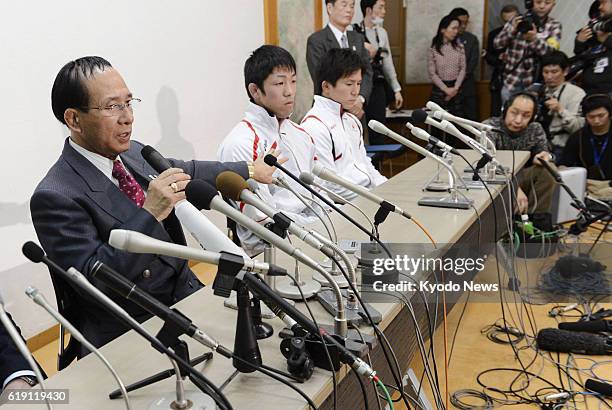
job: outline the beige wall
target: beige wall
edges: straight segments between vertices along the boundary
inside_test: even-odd
[[[185,0],[173,3],[160,0],[108,0],[101,2],[57,0],[50,2],[12,2],[3,2],[0,34],[3,39],[0,89],[4,98],[0,102],[1,117],[0,130],[6,151],[0,169],[4,181],[0,198],[0,290],[27,338],[50,326],[52,321],[22,293],[27,285],[35,285],[51,300],[55,300],[46,268],[27,262],[20,249],[23,242],[37,239],[29,217],[28,202],[34,188],[58,157],[68,132],[51,114],[50,91],[55,75],[67,61],[85,55],[105,56],[121,73],[134,94],[144,101],[135,114],[133,138],[160,147],[162,154],[187,159],[214,159],[219,142],[242,117],[246,104],[242,68],[248,53],[264,42],[263,2],[250,0],[218,1]]]

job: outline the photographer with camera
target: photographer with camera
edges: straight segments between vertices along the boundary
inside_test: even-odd
[[[541,61],[544,84],[539,100],[540,106],[540,115],[537,121],[541,123],[547,135],[554,157],[559,158],[570,135],[579,130],[584,125],[584,119],[579,115],[580,105],[582,100],[586,94],[581,88],[570,83],[565,80],[569,66],[569,60],[566,54],[560,51],[554,51],[543,56]]]
[[[526,13],[518,16],[509,21],[494,41],[494,47],[499,49],[506,48],[506,52],[501,56],[505,64],[504,71],[504,82],[502,90],[502,101],[505,102],[514,93],[524,90],[535,81],[538,72],[539,58],[547,53],[560,48],[560,44],[562,29],[561,23],[549,16],[555,5],[556,0],[525,0]]]
[[[612,68],[609,66],[612,59],[612,37],[609,36],[612,31],[612,0],[599,0],[599,15],[594,18],[591,14],[591,21],[577,33],[574,50],[576,55],[575,59],[582,60],[584,67],[582,77],[582,85],[587,94],[601,93],[612,94]]]
[[[386,117],[386,107],[393,102],[392,108],[401,109],[404,100],[401,93],[401,86],[398,80],[390,49],[390,45],[387,32],[383,27],[384,18],[386,13],[386,0],[361,0],[360,5],[364,18],[361,23],[353,25],[354,30],[364,35],[364,46],[368,51],[373,72],[373,83],[369,103],[364,107],[367,120],[374,119],[384,124]],[[372,130],[368,130],[369,144],[374,145],[385,144],[384,136]]]

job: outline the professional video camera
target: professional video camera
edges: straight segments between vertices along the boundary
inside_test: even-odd
[[[534,4],[534,0],[525,0],[525,6],[526,12],[521,15],[522,21],[517,25],[517,30],[520,34],[524,34],[530,31],[534,25],[537,29],[542,28],[543,24],[540,18],[533,10]]]

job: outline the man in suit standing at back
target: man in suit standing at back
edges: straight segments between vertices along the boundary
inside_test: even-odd
[[[470,17],[468,11],[464,8],[459,7],[451,10],[450,15],[457,18],[460,22],[459,31],[459,39],[464,46],[466,57],[466,76],[462,86],[462,91],[464,99],[466,118],[476,121],[479,121],[479,114],[478,99],[476,85],[476,79],[478,75],[480,52],[480,47],[478,38],[473,34],[467,30]]]
[[[117,296],[90,274],[95,262],[100,261],[121,273],[138,287],[169,306],[195,292],[202,287],[185,260],[158,255],[129,253],[115,249],[107,243],[112,229],[137,231],[160,240],[185,245],[185,238],[180,224],[173,210],[176,203],[185,199],[185,188],[191,179],[203,179],[214,185],[216,176],[223,171],[230,170],[263,183],[271,183],[274,169],[264,164],[262,155],[257,161],[224,163],[209,161],[182,161],[170,159],[172,166],[155,178],[156,172],[141,155],[142,144],[131,140],[135,106],[140,102],[132,93],[117,70],[102,57],[84,57],[68,63],[58,72],[51,94],[54,116],[70,130],[70,136],[65,140],[62,154],[37,187],[30,201],[32,220],[39,240],[47,255],[63,268],[75,267],[138,321],[145,321],[150,315],[137,305]],[[99,347],[125,332],[126,326],[84,294],[52,275],[56,293],[71,293],[71,313],[69,318],[93,345]],[[82,348],[80,357],[88,353]]]
[[[307,42],[307,53],[306,58],[309,71],[314,84],[314,95],[321,95],[321,82],[316,77],[320,62],[330,49],[339,48],[349,48],[357,52],[364,62],[366,70],[363,76],[359,98],[348,111],[360,118],[364,115],[364,106],[368,101],[372,87],[372,69],[369,63],[369,54],[364,45],[364,35],[348,30],[354,16],[355,0],[326,0],[326,7],[329,18],[329,24],[321,30],[310,35]]]

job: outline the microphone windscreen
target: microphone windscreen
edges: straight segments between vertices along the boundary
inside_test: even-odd
[[[539,349],[556,352],[585,354],[594,355],[604,355],[609,354],[610,349],[604,337],[587,333],[575,332],[550,328],[540,330],[537,335],[536,342]]]
[[[186,189],[185,188],[186,199],[191,203],[198,209],[204,209],[209,210],[212,201],[214,197],[218,195],[218,191],[210,184],[203,180],[197,179],[188,183]]]
[[[217,176],[216,181],[216,187],[221,194],[225,197],[231,199],[235,201],[240,201],[240,195],[243,190],[249,188],[244,178],[238,174],[232,171],[224,171]]]
[[[310,173],[305,171],[300,173],[299,178],[301,181],[308,185],[310,185],[314,183],[314,176]]]
[[[586,320],[588,321],[570,322],[558,323],[558,328],[563,330],[574,331],[578,331],[595,333],[602,332],[608,332],[612,331],[612,321],[604,320]]]
[[[23,245],[22,250],[23,254],[30,260],[35,263],[39,263],[43,261],[45,254],[42,248],[38,245],[32,241],[28,241]]]
[[[172,164],[155,149],[149,145],[143,147],[141,151],[142,156],[147,162],[156,172],[161,173],[168,169],[172,167]]]
[[[417,122],[424,123],[425,123],[428,117],[428,115],[424,110],[418,109],[416,110],[414,110],[412,114],[412,119]]]
[[[264,161],[267,165],[272,166],[276,166],[277,162],[277,158],[273,155],[272,154],[268,154],[264,157]]]

